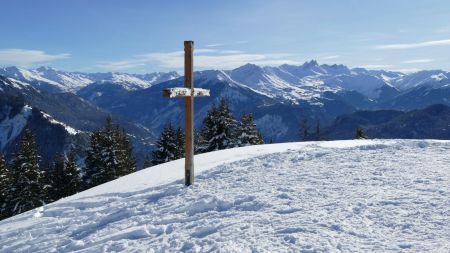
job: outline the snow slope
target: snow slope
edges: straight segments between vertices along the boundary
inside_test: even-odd
[[[0,222],[0,252],[171,252],[393,252],[450,252],[450,141],[416,140],[359,140],[353,141],[314,142],[261,145],[208,153],[196,156],[196,183],[187,189],[182,183],[183,160],[178,160],[141,171],[37,209]]]

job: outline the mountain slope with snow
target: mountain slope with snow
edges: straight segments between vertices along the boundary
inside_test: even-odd
[[[361,68],[349,68],[343,65],[319,64],[315,59],[300,65],[262,66],[247,64],[232,70],[207,70],[195,72],[194,77],[195,86],[212,90],[209,98],[199,98],[196,103],[195,114],[196,127],[200,129],[203,119],[211,105],[223,97],[229,100],[234,115],[238,118],[244,113],[252,112],[257,126],[261,131],[266,141],[272,140],[278,142],[298,140],[299,123],[307,119],[312,130],[318,120],[322,126],[328,126],[339,116],[361,110],[409,110],[422,109],[435,104],[442,104],[450,106],[450,81],[448,72],[436,70],[406,74],[398,72],[379,70],[369,70]],[[110,113],[138,123],[155,133],[159,133],[164,125],[169,122],[182,127],[183,119],[180,115],[185,108],[181,100],[169,100],[160,96],[163,88],[183,86],[184,79],[175,72],[143,74],[111,73],[87,73],[65,72],[46,67],[31,70],[9,67],[0,70],[0,75],[5,75],[54,93],[69,91]],[[76,125],[80,122],[74,122],[73,126],[83,130]],[[59,117],[54,112],[52,116]],[[427,138],[419,135],[418,138]]]
[[[20,135],[25,126],[31,127],[41,148],[40,153],[44,163],[49,162],[57,152],[65,152],[72,144],[78,148],[80,156],[84,156],[84,151],[87,146],[90,133],[102,127],[109,113],[71,93],[53,93],[38,89],[28,83],[0,76],[0,151],[8,157],[15,151]],[[134,146],[135,154],[141,159],[153,148],[152,143],[154,139],[153,133],[146,128],[129,120],[113,115],[113,121],[127,131]]]
[[[449,252],[450,223],[448,219],[450,195],[450,141],[416,140],[360,140],[348,141],[291,143],[254,146],[202,154],[195,157],[197,171],[195,185],[187,188],[182,185],[183,159],[146,169],[59,201],[0,222],[0,252],[110,252],[114,251],[187,252],[350,252],[360,251],[377,252],[395,251],[422,252]]]
[[[88,73],[61,71],[50,67],[39,67],[39,68],[29,70],[13,66],[11,67],[0,68],[0,75],[29,83],[39,88],[52,92],[71,92],[73,93],[93,83],[113,83],[119,85],[128,90],[133,90],[147,88],[155,84],[173,79],[179,77],[178,73],[173,71],[165,73],[161,72],[152,73],[141,75],[137,74],[117,73],[110,72],[102,73]]]

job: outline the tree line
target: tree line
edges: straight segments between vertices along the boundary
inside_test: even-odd
[[[308,123],[308,119],[304,118],[300,125],[299,137],[300,136],[301,141],[315,140],[316,141],[325,140],[323,136],[321,134],[321,128],[320,121],[318,118],[316,121],[315,130],[314,134],[310,132],[310,126]],[[355,139],[367,139],[369,138],[365,133],[363,128],[359,127],[357,127],[355,133]]]
[[[198,131],[194,130],[194,148],[196,154],[242,146],[264,144],[263,137],[256,127],[251,113],[244,113],[239,122],[234,116],[230,109],[230,105],[226,99],[221,98],[218,104],[214,103],[208,111],[206,116],[203,120],[203,127]],[[147,156],[144,166],[146,167],[159,164],[173,160],[179,159],[184,157],[184,134],[181,128],[176,128],[169,122],[164,128],[156,143],[156,147],[151,156]]]
[[[136,171],[136,163],[130,142],[124,130],[112,124],[111,117],[107,117],[105,126],[91,134],[88,148],[85,152],[85,165],[83,169],[77,165],[77,154],[72,146],[66,154],[60,153],[56,154],[51,162],[47,165],[42,165],[33,133],[29,128],[25,128],[18,144],[18,150],[12,156],[11,160],[7,162],[4,156],[0,153],[0,220],[12,216],[74,194],[78,192],[115,179]]]

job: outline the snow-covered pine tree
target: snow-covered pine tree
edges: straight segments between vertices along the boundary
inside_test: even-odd
[[[168,123],[164,128],[159,138],[156,143],[156,148],[154,152],[153,150],[152,157],[152,164],[155,165],[163,163],[170,161],[175,160],[178,148],[177,138],[176,133],[171,123]]]
[[[202,136],[201,151],[206,152],[231,148],[237,145],[236,140],[236,129],[237,123],[232,114],[229,107],[229,103],[223,98],[222,98],[217,106],[213,104],[203,122]]]
[[[176,144],[177,150],[176,148],[175,159],[185,158],[185,136],[182,128],[178,127],[175,132]],[[195,134],[194,137],[195,138]],[[195,141],[195,139],[193,140]],[[195,151],[195,148],[194,149]]]
[[[80,174],[76,164],[76,156],[75,152],[73,148],[71,148],[66,158],[62,153],[56,154],[53,160],[47,173],[47,179],[49,186],[48,192],[50,201],[55,201],[64,197],[72,195],[79,192],[81,183]]]
[[[69,151],[67,155],[67,157],[65,161],[65,172],[67,181],[66,182],[65,192],[65,196],[69,196],[79,192],[81,188],[81,182],[80,171],[76,163],[76,153],[74,148],[72,147]]]
[[[89,188],[97,185],[103,183],[104,180],[103,175],[106,169],[104,164],[102,160],[102,148],[101,144],[102,134],[99,130],[91,134],[90,140],[89,147],[87,151],[87,155],[85,161],[86,164],[84,177],[83,180],[85,185],[84,188]]]
[[[194,129],[194,154],[198,154],[203,152],[202,151],[201,145],[203,142],[203,138],[200,132],[195,127]]]
[[[6,207],[7,207],[7,198],[10,191],[11,186],[10,181],[11,181],[10,177],[11,177],[6,161],[2,153],[0,153],[0,220],[1,220],[10,216],[10,215]]]
[[[109,115],[106,120],[106,124],[103,130],[99,132],[102,134],[100,139],[101,153],[101,160],[103,164],[104,170],[101,174],[101,184],[112,180],[118,177],[117,174],[119,170],[119,161],[120,145],[120,141],[118,138],[117,129],[113,126],[111,117]]]
[[[132,147],[126,133],[124,129],[120,130],[121,129],[117,128],[115,133],[118,147],[117,148],[118,152],[117,157],[118,155],[118,167],[116,172],[115,177],[116,178],[132,173],[136,171],[136,161],[134,156]]]
[[[11,171],[11,185],[12,185],[7,202],[12,215],[18,214],[42,205],[47,195],[46,193],[44,175],[39,166],[39,157],[34,137],[30,129],[26,128],[23,132],[23,134],[20,140],[20,150],[13,155]]]
[[[87,152],[86,163],[86,167],[84,180],[87,187],[92,187],[112,180],[135,171],[136,169],[136,163],[132,152],[132,148],[125,131],[116,126],[113,125],[111,117],[108,117],[104,128],[92,134],[90,140],[90,146]]]
[[[243,146],[254,145],[263,144],[264,142],[262,136],[256,127],[256,126],[253,119],[253,115],[250,113],[246,114],[242,114],[241,121],[237,129],[237,141],[239,146]]]
[[[64,191],[66,185],[65,174],[65,157],[61,153],[57,153],[54,157],[50,165],[46,174],[47,182],[49,184],[48,191],[48,201],[52,202],[57,200],[65,196]]]

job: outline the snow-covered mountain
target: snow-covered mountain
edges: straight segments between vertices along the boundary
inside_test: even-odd
[[[240,117],[245,112],[252,112],[257,125],[261,130],[267,141],[271,139],[275,141],[291,141],[299,138],[298,130],[301,121],[307,118],[311,125],[319,119],[324,126],[332,123],[336,117],[360,110],[377,110],[382,109],[411,110],[424,108],[431,105],[440,103],[450,105],[450,86],[446,86],[446,79],[433,72],[429,72],[429,80],[413,78],[421,83],[409,88],[404,85],[414,74],[407,75],[397,72],[368,70],[359,68],[350,69],[343,65],[320,65],[315,61],[309,61],[300,66],[286,65],[275,67],[263,67],[252,64],[248,64],[232,70],[209,70],[194,72],[194,86],[211,90],[211,97],[197,99],[195,113],[196,127],[200,128],[207,109],[221,97],[227,98],[236,117]],[[183,111],[182,100],[168,100],[161,96],[161,91],[166,88],[183,86],[183,77],[176,79],[154,85],[149,88],[132,91],[128,91],[121,86],[110,83],[102,85],[92,84],[78,91],[78,95],[115,114],[127,117],[140,123],[158,133],[165,124],[171,122],[181,126],[184,118],[179,116]]]
[[[387,91],[397,93],[424,86],[439,88],[450,83],[448,72],[439,70],[424,71],[408,74],[398,72],[379,70],[369,70],[361,68],[355,68],[351,69],[343,65],[335,65],[320,64],[314,60],[310,60],[301,65],[293,65],[269,66],[263,67],[252,64],[247,64],[232,70],[222,71],[215,78],[240,85],[244,85],[266,96],[293,103],[297,103],[301,100],[313,100],[325,92],[356,91],[371,99],[383,99],[383,96]],[[27,82],[44,89],[54,92],[75,92],[93,83],[110,83],[121,86],[127,90],[137,90],[151,87],[153,85],[180,77],[177,72],[158,72],[146,74],[108,73],[87,73],[60,71],[49,67],[42,67],[32,70],[15,67],[0,68],[0,75]],[[202,76],[216,72],[201,71]]]
[[[377,110],[381,109],[408,110],[421,109],[437,103],[450,105],[450,73],[443,71],[424,71],[408,74],[398,72],[379,70],[369,70],[361,68],[349,68],[343,65],[335,65],[320,64],[313,59],[301,65],[261,66],[247,64],[232,70],[211,70],[197,71],[194,75],[196,87],[211,89],[211,97],[198,99],[196,103],[196,127],[201,127],[202,120],[211,104],[224,97],[230,100],[233,111],[238,118],[244,112],[253,112],[255,121],[267,140],[282,141],[295,140],[298,136],[299,122],[307,118],[311,123],[320,120],[324,126],[330,124],[340,115],[353,113],[358,110]],[[161,90],[170,87],[183,86],[183,77],[179,77],[176,72],[146,74],[106,73],[75,73],[59,71],[49,68],[41,68],[34,70],[26,70],[15,68],[4,68],[2,72],[19,80],[35,80],[26,82],[50,91],[68,89],[84,99],[107,111],[139,123],[157,133],[169,122],[181,125],[183,118],[179,116],[183,109],[182,100],[168,100],[161,97]]]
[[[439,70],[425,70],[421,71],[407,75],[404,75],[399,78],[391,79],[392,84],[400,90],[405,90],[412,89],[424,86],[436,88],[439,88],[450,84],[450,80],[448,78],[450,75],[450,73],[445,71]]]
[[[289,100],[295,103],[299,100],[310,100],[319,97],[326,91],[336,92],[344,90],[351,91],[356,91],[370,98],[378,99],[380,96],[380,90],[385,87],[393,88],[391,83],[372,72],[368,71],[358,71],[358,69],[352,70],[343,65],[319,65],[316,61],[312,60],[299,66],[287,65],[282,65],[278,67],[260,67],[252,64],[248,64],[228,72],[227,72],[232,80],[244,84],[269,96]],[[399,77],[402,75],[392,72],[390,74]]]
[[[7,67],[3,68],[0,68],[0,75],[16,79],[22,81],[30,83],[35,86],[51,92],[75,92],[93,83],[112,83],[120,85],[129,90],[133,90],[147,88],[155,84],[179,77],[178,72],[168,72],[166,73],[158,72],[142,75],[137,74],[117,73],[108,72],[104,73],[87,73],[60,71],[49,67],[41,67],[31,70],[15,67]]]
[[[53,93],[38,89],[28,83],[14,79],[0,76],[0,152],[9,155],[15,151],[18,140],[25,126],[32,128],[38,143],[41,148],[40,153],[44,162],[48,162],[56,153],[66,151],[70,145],[75,145],[79,150],[83,154],[87,146],[88,137],[89,133],[103,126],[106,118],[110,113],[90,103],[71,93]],[[114,121],[124,127],[129,134],[139,158],[151,151],[154,134],[146,128],[129,120],[113,115]]]
[[[196,183],[190,187],[183,186],[183,159],[148,168],[61,200],[7,219],[0,222],[0,252],[223,252],[449,252],[450,221],[448,217],[450,196],[449,152],[450,141],[416,140],[354,140],[342,141],[291,143],[254,146],[218,151],[195,156],[196,172]]]

